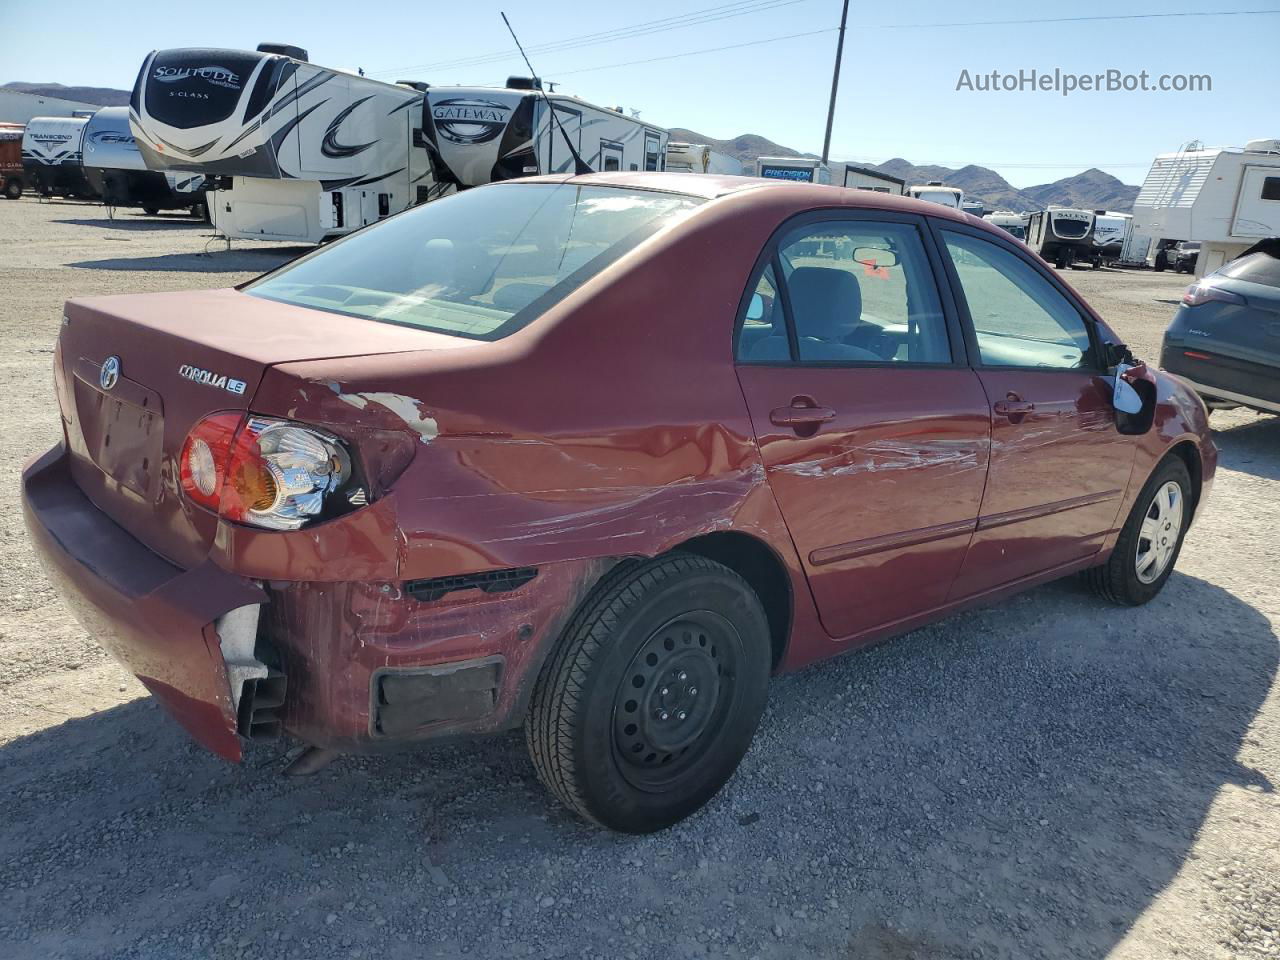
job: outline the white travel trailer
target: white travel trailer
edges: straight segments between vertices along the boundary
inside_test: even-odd
[[[82,159],[84,134],[88,119],[81,117],[36,117],[28,122],[23,133],[21,148],[25,182],[38,193],[47,196],[77,197],[91,199],[94,193],[84,174]]]
[[[1016,238],[1022,240],[1026,239],[1026,227],[1028,218],[1022,214],[1010,211],[996,211],[984,215],[983,219],[1004,230]]]
[[[908,188],[908,195],[914,198],[929,202],[937,203],[955,209],[960,210],[964,201],[964,191],[960,188],[943,185],[940,181],[932,181],[923,185],[914,185]]]
[[[426,90],[421,118],[424,142],[430,152],[433,174],[441,189],[454,187],[461,189],[528,175],[574,172],[576,167],[569,143],[587,166],[596,171],[662,171],[668,138],[667,131],[626,115],[620,109],[601,107],[564,94],[542,92],[540,79],[510,76],[505,87],[432,86]]]
[[[228,238],[286,240],[314,243],[345,234],[431,197],[435,188],[428,150],[419,128],[424,85],[385,83],[307,62],[306,50],[265,43],[256,51],[191,48],[152,52],[144,62],[132,94],[130,112],[132,130],[147,166],[154,170],[200,174],[215,179],[208,193],[209,214],[217,232]]]
[[[1197,277],[1214,271],[1261,239],[1280,236],[1280,139],[1261,139],[1249,141],[1244,148],[1200,148],[1159,155],[1155,159],[1134,203],[1132,255],[1146,260],[1169,242],[1179,240],[1200,241],[1201,247],[1195,270]]]
[[[670,172],[686,172],[706,174],[739,175],[743,173],[742,163],[737,159],[715,151],[705,144],[695,144],[678,141],[669,141],[666,150],[666,170]]]
[[[1060,269],[1067,269],[1078,261],[1088,262],[1096,268],[1101,265],[1101,257],[1093,242],[1095,215],[1093,211],[1056,206],[1050,206],[1044,210],[1034,212],[1028,217],[1026,244],[1045,260],[1055,265]]]
[[[86,179],[106,205],[114,207],[138,207],[151,214],[170,209],[190,208],[193,215],[203,215],[205,199],[203,176],[185,172],[162,172],[148,170],[131,132],[128,107],[104,107],[96,112],[85,127],[83,145],[83,163]]]
[[[829,184],[831,180],[829,167],[816,158],[796,157],[760,157],[756,159],[755,173],[757,177],[790,181]]]
[[[1095,211],[1094,242],[1104,261],[1117,261],[1122,259],[1125,244],[1132,232],[1133,216],[1129,214],[1103,210]]]
[[[847,188],[859,189],[896,195],[903,195],[906,187],[905,180],[871,168],[866,168],[849,164],[844,165],[843,185]]]

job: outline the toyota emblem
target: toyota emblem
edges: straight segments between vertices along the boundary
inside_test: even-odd
[[[100,386],[104,391],[108,391],[114,388],[119,379],[120,373],[120,360],[118,356],[111,356],[104,361],[101,367],[100,374]]]

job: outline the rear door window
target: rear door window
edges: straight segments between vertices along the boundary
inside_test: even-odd
[[[948,364],[952,359],[945,318],[923,242],[916,226],[896,222],[841,220],[812,223],[794,229],[779,242],[775,267],[766,270],[748,308],[739,339],[738,358],[749,362]],[[779,292],[775,269],[781,269],[783,290]]]
[[[1219,271],[1219,275],[1280,288],[1280,258],[1260,252],[1252,254],[1229,263]]]

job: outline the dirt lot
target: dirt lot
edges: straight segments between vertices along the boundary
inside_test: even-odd
[[[242,767],[227,766],[194,746],[68,616],[28,550],[17,500],[21,463],[54,442],[58,427],[49,367],[63,299],[80,294],[230,285],[268,267],[290,252],[258,246],[203,257],[207,230],[180,219],[105,218],[96,206],[0,202],[0,384],[4,390],[0,483],[0,958],[654,957],[865,958],[1274,958],[1280,955],[1280,706],[1276,627],[1280,612],[1280,419],[1235,412],[1213,416],[1223,459],[1216,490],[1162,596],[1135,611],[1103,606],[1069,580],[775,682],[761,733],[733,782],[705,811],[663,835],[639,839],[607,835],[573,820],[540,789],[519,736],[386,758],[341,760],[309,781],[279,777],[287,744],[255,747]],[[1081,270],[1070,278],[1141,353],[1153,358],[1185,277]]]

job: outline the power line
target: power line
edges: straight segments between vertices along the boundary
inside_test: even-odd
[[[737,2],[693,11],[682,14],[530,46],[527,50],[532,54],[556,53],[585,46],[598,45],[710,23],[754,13],[763,12],[808,1],[804,0],[741,0]],[[428,71],[485,65],[510,59],[511,55],[509,49],[452,60],[406,66],[392,69],[373,71],[370,75],[380,76],[409,71]]]
[[[595,66],[566,71],[554,71],[557,77],[600,70],[651,63],[710,53],[773,43],[791,39],[813,36],[837,31],[839,27],[829,27],[816,30],[740,43],[714,47],[657,57]]]
[[[1139,14],[1081,16],[1070,17],[944,22],[930,23],[860,24],[860,29],[917,29],[951,27],[1048,24],[1082,22],[1155,19],[1162,18],[1270,15],[1280,14],[1280,9],[1191,12],[1170,12]]]

